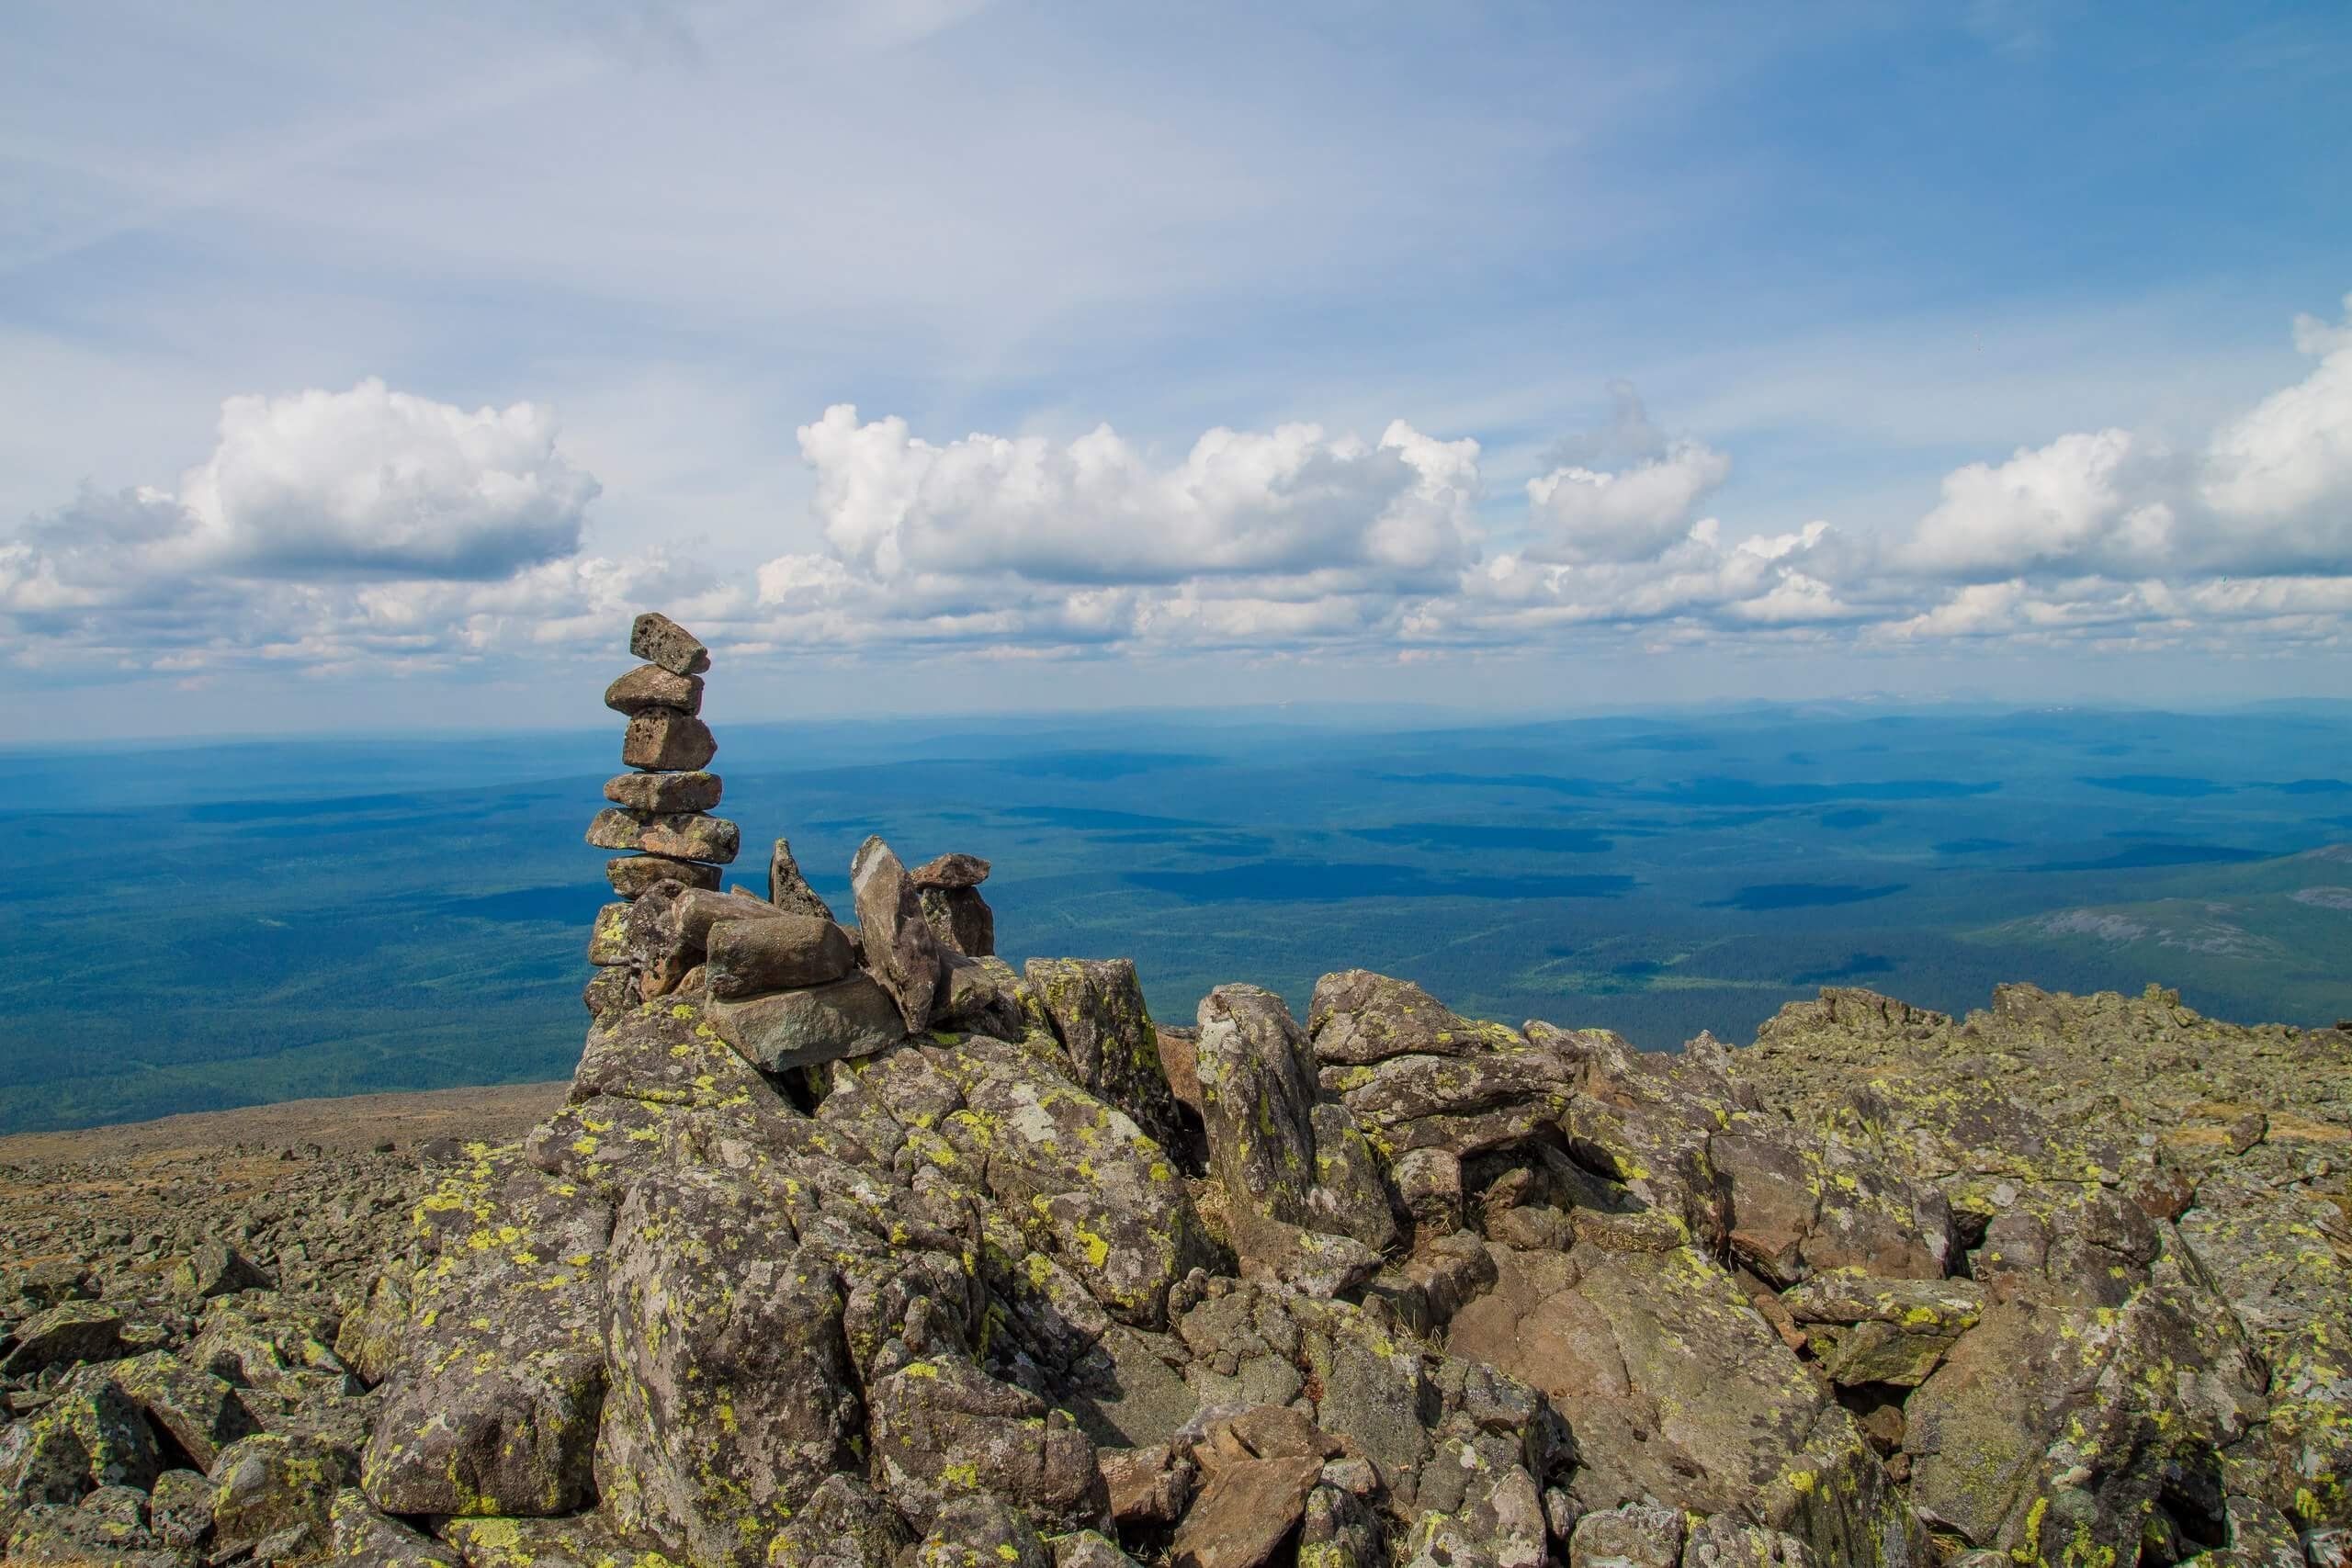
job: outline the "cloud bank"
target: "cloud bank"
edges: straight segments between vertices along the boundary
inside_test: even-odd
[[[1877,650],[2007,641],[2104,647],[2342,645],[2352,607],[2352,298],[2344,321],[2295,323],[2309,373],[2188,442],[2116,428],[2074,433],[1951,470],[1923,515],[1747,530],[1714,513],[1734,459],[1696,434],[1662,433],[1624,387],[1608,432],[1562,443],[1532,478],[1490,484],[1480,442],[1392,422],[1374,438],[1300,422],[1257,432],[1212,428],[1178,452],[1132,441],[1105,424],[1070,439],[977,433],[934,443],[899,419],[835,404],[795,432],[817,545],[718,572],[654,547],[607,556],[582,548],[599,482],[564,452],[553,411],[533,402],[469,412],[367,381],[350,389],[228,400],[211,455],[170,487],[85,491],[0,542],[0,656],[17,664],[166,674],[293,659],[323,669],[448,666],[498,649],[603,649],[616,615],[656,602],[738,648],[906,656],[1136,656],[1193,650],[1381,660],[1635,637],[1646,644],[1839,642]]]

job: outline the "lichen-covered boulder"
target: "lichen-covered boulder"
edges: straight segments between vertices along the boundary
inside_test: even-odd
[[[759,1564],[770,1540],[828,1475],[856,1462],[853,1445],[865,1425],[842,1322],[846,1303],[842,1281],[823,1251],[797,1247],[788,1212],[754,1181],[717,1170],[651,1171],[636,1181],[617,1216],[605,1284],[605,1346],[609,1379],[594,1467],[602,1506],[624,1534],[698,1563]]]
[[[256,1420],[233,1386],[224,1379],[189,1365],[168,1351],[157,1350],[106,1364],[98,1373],[138,1405],[153,1429],[169,1437],[183,1453],[198,1467],[209,1470],[223,1448],[257,1429]]]
[[[1123,1112],[1076,1085],[1049,1065],[1060,1055],[1048,1040],[1037,1036],[1025,1047],[977,1035],[923,1042],[918,1048],[940,1079],[956,1087],[957,1105],[938,1117],[935,1133],[918,1128],[933,1165],[989,1196],[1034,1245],[1066,1266],[1114,1318],[1145,1327],[1163,1326],[1170,1287],[1211,1257],[1207,1237],[1172,1157]]]
[[[623,1540],[600,1513],[587,1513],[558,1517],[461,1517],[440,1521],[436,1530],[442,1541],[455,1548],[468,1568],[683,1568],[666,1556]]]
[[[1575,1093],[1575,1063],[1550,1045],[1527,1042],[1508,1032],[1474,1031],[1465,1047],[1452,1042],[1443,1053],[1395,1055],[1368,1065],[1337,1064],[1321,1067],[1320,1083],[1340,1100],[1381,1157],[1393,1163],[1416,1149],[1437,1149],[1461,1157],[1553,1134]]]
[[[907,1037],[901,1005],[868,974],[854,973],[835,981],[737,998],[713,998],[707,1010],[712,1025],[745,1059],[768,1072],[778,1073],[873,1054]]]
[[[1023,974],[1052,1032],[1067,1054],[1076,1083],[1122,1110],[1164,1149],[1178,1148],[1182,1135],[1178,1109],[1159,1058],[1157,1032],[1148,1010],[1134,964],[1126,959],[1102,961],[1031,958]]]
[[[1495,1290],[1456,1313],[1448,1348],[1524,1379],[1547,1395],[1570,1423],[1579,1464],[1567,1489],[1578,1507],[1590,1512],[1648,1499],[1705,1515],[1737,1508],[1833,1561],[1889,1564],[1923,1561],[1924,1540],[1848,1415],[1757,1314],[1728,1274],[1687,1247],[1656,1253],[1579,1248],[1567,1255],[1498,1250]]]
[[[1906,1404],[1904,1448],[1912,1461],[1912,1503],[1925,1520],[1973,1546],[2003,1550],[2020,1562],[2078,1561],[2094,1552],[2132,1553],[2162,1494],[2189,1496],[2207,1487],[2211,1512],[2222,1506],[2218,1455],[2244,1436],[2263,1414],[2265,1387],[2259,1362],[2223,1304],[2168,1258],[2121,1309],[2020,1296],[1991,1304]]]
[[[1468,1019],[1448,1010],[1417,984],[1358,969],[1324,975],[1315,987],[1307,1023],[1317,1061],[1322,1065],[1367,1066],[1403,1055],[1466,1056],[1523,1043],[1518,1032],[1499,1024]]]
[[[1051,1530],[1087,1528],[1108,1522],[1108,1498],[1091,1444],[1067,1413],[1050,1409],[1033,1394],[985,1374],[960,1354],[946,1352],[910,1359],[868,1385],[869,1446],[877,1486],[915,1527],[929,1532],[951,1504],[981,1495],[1020,1507],[1036,1523]]]
[[[466,1568],[460,1555],[450,1548],[377,1511],[356,1487],[338,1492],[332,1503],[328,1529],[329,1553],[333,1561],[360,1568]]]
[[[0,1428],[0,1530],[17,1513],[39,1504],[71,1505],[96,1487],[148,1485],[163,1467],[154,1438],[137,1405],[110,1383],[96,1380],[51,1400],[27,1417]]]
[[[859,1476],[840,1472],[823,1481],[798,1512],[768,1545],[768,1568],[891,1568],[909,1541],[907,1528],[896,1511]]]
[[[277,1433],[259,1433],[241,1439],[222,1451],[208,1474],[214,1487],[211,1512],[215,1552],[224,1555],[300,1526],[315,1544],[326,1543],[336,1496],[352,1483],[352,1455],[341,1446],[313,1438]]]
[[[389,1514],[551,1515],[573,1511],[593,1495],[590,1459],[605,1393],[603,1257],[610,1235],[611,1209],[589,1189],[544,1175],[525,1163],[517,1150],[490,1151],[449,1173],[416,1212],[418,1235],[432,1256],[406,1284],[413,1313],[399,1358],[388,1372],[361,1483],[373,1504]]]
[[[1195,1064],[1212,1170],[1223,1189],[1229,1212],[1355,1239],[1376,1252],[1396,1243],[1397,1234],[1389,1184],[1357,1117],[1318,1082],[1310,1043],[1278,997],[1253,986],[1225,986],[1215,990],[1200,1003]],[[1280,1241],[1284,1232],[1235,1224],[1233,1241],[1245,1254],[1259,1235]]]

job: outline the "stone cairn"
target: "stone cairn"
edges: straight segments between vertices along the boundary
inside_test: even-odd
[[[878,836],[865,840],[850,868],[857,924],[845,927],[803,876],[786,838],[775,840],[765,898],[741,887],[719,891],[721,871],[740,852],[738,825],[707,814],[721,799],[722,780],[707,770],[718,745],[699,713],[709,653],[704,643],[664,615],[643,614],[633,625],[630,651],[646,661],[606,689],[605,704],[629,719],[622,758],[632,770],[606,782],[608,807],[594,818],[585,837],[593,847],[624,852],[605,866],[616,900],[599,912],[588,953],[598,971],[582,998],[595,1016],[675,993],[690,993],[724,1040],[752,1064],[774,1075],[869,1055],[922,1031],[1001,1006],[996,979],[975,973],[994,953],[994,916],[978,890],[991,870],[987,861],[959,852],[942,855],[910,873]]]

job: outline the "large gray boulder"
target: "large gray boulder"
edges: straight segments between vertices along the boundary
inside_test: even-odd
[[[618,1214],[606,1280],[604,1347],[611,1382],[595,1450],[595,1475],[602,1506],[623,1533],[698,1563],[763,1564],[768,1544],[831,1474],[858,1463],[854,1445],[865,1427],[859,1389],[842,1325],[846,1292],[824,1250],[794,1245],[789,1213],[753,1180],[706,1168],[650,1172],[633,1186]]]

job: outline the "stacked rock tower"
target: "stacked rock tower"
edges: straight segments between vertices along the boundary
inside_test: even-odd
[[[583,998],[593,1014],[672,995],[707,1008],[712,1028],[748,1062],[774,1074],[864,1056],[994,1000],[997,991],[970,972],[993,953],[994,919],[978,890],[990,866],[977,856],[951,852],[910,873],[879,837],[866,840],[850,867],[858,924],[845,927],[806,881],[786,839],[775,840],[765,899],[741,888],[719,892],[720,870],[738,855],[737,825],[707,814],[721,799],[721,779],[706,770],[718,747],[699,715],[708,649],[668,617],[648,613],[633,624],[630,651],[648,661],[607,688],[606,705],[629,717],[623,759],[631,768],[605,785],[609,806],[590,824],[589,844],[623,852],[606,866],[617,899],[600,911],[588,954],[599,970]]]

